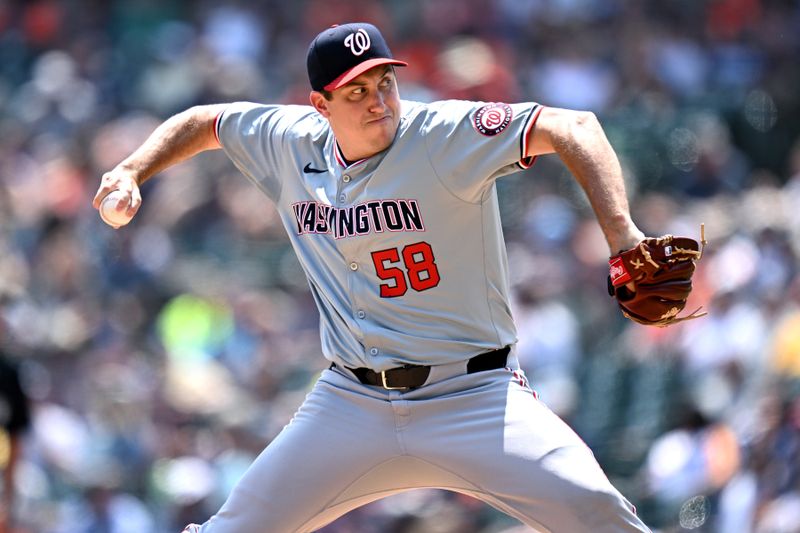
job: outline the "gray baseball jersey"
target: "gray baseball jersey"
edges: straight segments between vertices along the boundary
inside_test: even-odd
[[[512,351],[505,366],[471,372],[468,358],[516,342],[509,303],[507,267],[494,179],[530,165],[525,142],[541,110],[536,104],[477,103],[450,101],[430,104],[402,102],[403,114],[396,137],[386,152],[346,165],[327,122],[310,107],[233,104],[220,115],[214,128],[223,147],[238,168],[275,201],[321,313],[321,336],[325,356],[337,365],[324,371],[292,420],[255,460],[217,514],[201,526],[191,525],[186,533],[282,533],[314,531],[361,504],[413,488],[436,487],[473,495],[544,533],[608,533],[649,531],[622,495],[614,489],[581,439],[535,396]],[[432,366],[423,386],[406,390],[388,390],[359,381],[353,368],[389,369],[406,363]]]
[[[222,146],[240,170],[275,201],[321,314],[321,338],[325,357],[343,365],[383,370],[407,363],[433,365],[454,362],[517,341],[510,311],[506,257],[494,179],[529,166],[525,143],[540,108],[535,104],[490,104],[448,100],[427,105],[403,101],[399,129],[391,148],[368,159],[346,165],[327,121],[311,107],[258,105],[246,103],[231,105],[219,118],[216,130]]]

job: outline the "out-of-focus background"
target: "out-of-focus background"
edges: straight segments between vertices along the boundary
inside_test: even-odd
[[[675,233],[698,237],[702,221],[710,244],[699,266],[689,310],[702,305],[710,316],[664,329],[647,329],[624,320],[605,289],[607,249],[582,193],[555,156],[542,157],[533,168],[499,182],[523,365],[544,401],[580,433],[611,477],[651,527],[661,532],[800,533],[800,16],[798,0],[418,0],[354,1],[0,0],[0,280],[2,353],[17,367],[32,410],[16,471],[15,533],[162,533],[204,520],[216,510],[247,465],[286,423],[325,363],[319,352],[316,309],[273,207],[220,153],[206,153],[145,184],[143,209],[131,225],[116,232],[103,224],[90,204],[101,175],[131,152],[165,117],[196,104],[241,100],[305,104],[309,90],[304,67],[307,42],[335,21],[366,20],[381,26],[396,55],[411,65],[398,71],[402,97],[427,101],[444,98],[523,101],[595,111],[622,161],[636,222],[649,234]],[[323,529],[328,533],[477,533],[530,531],[478,501],[439,491],[416,491],[369,505]],[[8,464],[10,439],[0,437],[0,464]]]

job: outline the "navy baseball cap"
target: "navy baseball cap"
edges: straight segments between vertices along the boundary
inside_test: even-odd
[[[333,26],[320,33],[310,44],[307,56],[307,67],[309,80],[313,89],[317,91],[325,90],[332,91],[348,83],[371,68],[385,64],[407,66],[406,62],[394,59],[388,46],[380,32],[374,25],[366,23],[349,23]]]

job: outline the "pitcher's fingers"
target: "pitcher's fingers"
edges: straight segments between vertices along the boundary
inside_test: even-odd
[[[112,179],[111,174],[107,173],[102,176],[101,180],[101,184],[93,200],[92,204],[95,209],[99,209],[102,199],[110,193],[114,188],[112,185]]]
[[[115,206],[116,211],[127,210],[130,204],[132,195],[130,190],[124,187],[119,189],[120,193],[119,197]]]
[[[129,216],[134,216],[138,210],[142,202],[142,199],[140,191],[138,187],[137,187],[132,190],[130,203],[126,213]]]
[[[99,209],[101,203],[104,198],[110,193],[112,189],[107,186],[103,185],[98,190],[92,202],[92,206],[96,209]]]

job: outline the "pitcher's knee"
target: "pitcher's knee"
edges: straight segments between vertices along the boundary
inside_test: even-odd
[[[568,503],[574,513],[587,523],[598,523],[619,524],[617,529],[609,529],[609,531],[649,531],[642,527],[641,523],[636,514],[635,507],[629,502],[617,491],[610,486],[608,490],[582,490],[571,499]]]

